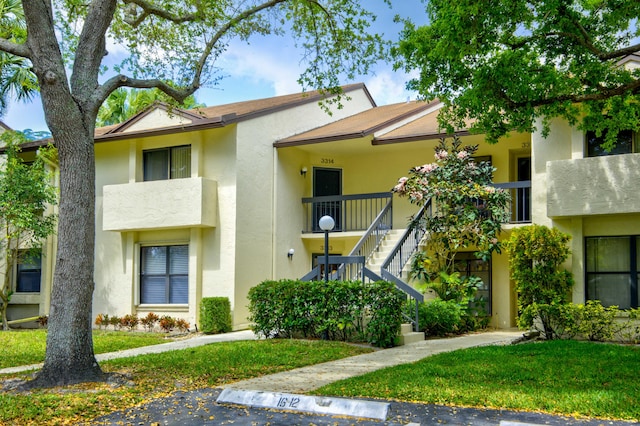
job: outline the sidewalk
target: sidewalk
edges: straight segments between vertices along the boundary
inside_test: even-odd
[[[160,353],[175,350],[185,349],[209,344],[219,342],[223,342],[245,340],[256,340],[257,338],[253,332],[249,330],[213,335],[206,335],[174,341],[162,344],[143,347],[96,355],[96,360],[99,362],[112,359],[129,357],[146,354]],[[40,369],[42,364],[36,364],[0,369],[0,374],[11,374]]]

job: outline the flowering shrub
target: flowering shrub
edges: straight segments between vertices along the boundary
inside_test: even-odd
[[[475,250],[478,257],[487,260],[493,251],[501,252],[498,237],[502,224],[508,220],[510,196],[507,191],[492,186],[492,176],[494,169],[488,162],[476,162],[473,157],[478,146],[461,146],[461,140],[455,136],[450,144],[443,138],[435,149],[435,162],[414,167],[409,172],[409,176],[400,178],[393,191],[401,196],[405,196],[414,204],[423,205],[430,199],[433,204],[432,215],[425,215],[422,222],[414,225],[424,228],[428,237],[426,243],[427,253],[420,254],[422,264],[413,263],[414,276],[430,281],[437,278],[441,272],[453,274],[455,253],[471,249]]]

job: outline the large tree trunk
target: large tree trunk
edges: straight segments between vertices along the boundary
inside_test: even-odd
[[[66,124],[76,128],[60,139],[56,138],[58,148],[60,165],[60,194],[58,236],[58,246],[48,325],[47,345],[44,365],[35,382],[35,386],[52,386],[80,382],[102,380],[102,372],[95,359],[92,338],[92,306],[95,234],[95,172],[93,138],[85,134],[79,122]]]
[[[32,60],[40,86],[46,120],[58,150],[60,177],[60,193],[58,231],[58,245],[48,324],[47,344],[44,367],[27,387],[47,387],[103,379],[103,374],[94,357],[91,326],[94,262],[95,230],[95,181],[94,140],[95,112],[85,107],[92,91],[88,90],[72,95],[54,30],[51,3],[46,1],[23,1],[28,30],[28,44],[33,53]],[[97,72],[94,81],[88,81],[87,86],[97,87]],[[99,58],[103,51],[95,51]]]

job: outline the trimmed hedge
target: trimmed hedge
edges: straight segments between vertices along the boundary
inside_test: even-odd
[[[307,282],[295,280],[281,280],[279,281],[265,281],[250,290],[249,295],[250,320],[254,323],[252,328],[255,333],[270,337],[298,337],[348,341],[363,341],[379,347],[390,347],[395,345],[402,320],[402,305],[404,297],[392,283],[382,281],[364,284],[358,281],[317,281]]]
[[[205,297],[207,298],[202,298],[200,308],[200,321],[201,331],[206,334],[216,334],[230,332],[232,328],[232,324],[230,302],[227,297]]]

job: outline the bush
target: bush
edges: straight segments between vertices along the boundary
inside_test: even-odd
[[[131,331],[132,331],[137,328],[137,327],[139,323],[139,319],[136,314],[127,314],[120,319],[120,325],[123,327],[127,328]]]
[[[150,332],[154,329],[155,325],[159,320],[159,316],[152,312],[149,312],[145,317],[140,319],[140,322],[146,330]]]
[[[558,306],[567,303],[567,297],[574,283],[571,273],[561,268],[562,263],[567,259],[570,253],[568,246],[570,236],[555,229],[539,225],[530,225],[514,229],[511,236],[506,245],[509,256],[509,261],[511,276],[514,281],[518,297],[519,318],[518,323],[519,327],[526,328],[533,327],[536,319],[540,321],[543,333],[549,340],[559,335],[553,328],[560,325],[553,323],[561,320]],[[543,316],[535,317],[535,311]]]
[[[443,336],[458,332],[462,323],[463,311],[462,307],[456,301],[445,301],[438,298],[419,304],[419,329],[424,332],[426,336]]]
[[[230,302],[228,298],[224,297],[209,297],[207,298],[202,298],[200,306],[200,323],[201,331],[206,334],[212,334],[225,333],[231,331],[232,325]]]
[[[160,318],[159,323],[163,331],[168,332],[172,331],[176,326],[176,321],[174,318],[165,315]]]
[[[185,320],[181,318],[175,320],[175,327],[181,332],[188,332],[190,328],[190,323]]]
[[[343,340],[366,341],[376,346],[383,347],[394,346],[402,319],[402,299],[392,283],[380,282],[363,284],[357,281],[332,281],[328,283],[321,281],[305,282],[293,280],[281,280],[279,281],[266,281],[251,289],[249,293],[251,320],[254,324],[252,328],[255,333],[270,337],[292,337],[297,336],[335,340]]]

